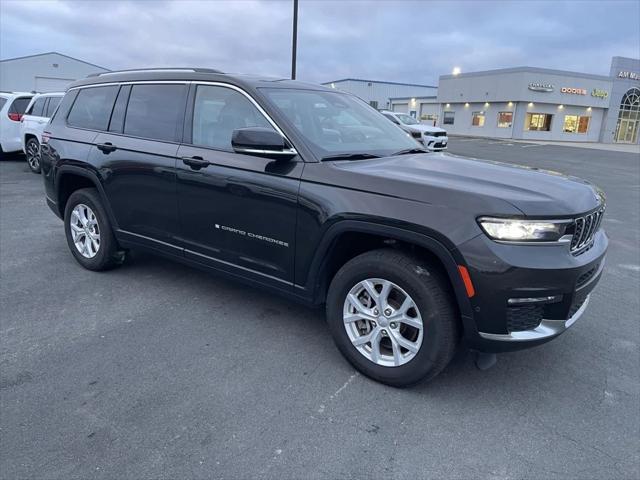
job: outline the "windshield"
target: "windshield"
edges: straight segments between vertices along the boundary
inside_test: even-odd
[[[397,114],[397,116],[402,123],[408,125],[412,125],[419,124],[419,122],[414,118],[408,115],[404,114]]]
[[[304,137],[314,154],[320,158],[345,154],[365,154],[379,156],[388,156],[397,151],[418,147],[417,142],[411,138],[402,130],[387,120],[384,116],[368,105],[354,96],[345,93],[307,90],[264,88],[266,95]]]

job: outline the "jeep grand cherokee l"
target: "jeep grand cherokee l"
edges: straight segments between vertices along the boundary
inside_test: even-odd
[[[539,345],[562,333],[585,313],[590,293],[601,276],[608,240],[601,226],[605,206],[603,193],[584,180],[530,169],[433,153],[426,154],[413,139],[355,96],[303,82],[227,74],[203,69],[170,69],[107,73],[75,82],[67,92],[43,137],[41,162],[48,206],[62,219],[71,255],[88,270],[106,270],[124,261],[128,249],[141,248],[257,285],[312,305],[325,305],[328,326],[340,351],[361,373],[397,387],[435,376],[449,363],[460,340],[477,352],[501,352]]]

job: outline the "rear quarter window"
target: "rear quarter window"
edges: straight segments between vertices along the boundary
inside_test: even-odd
[[[118,86],[107,86],[103,87],[98,87],[84,88],[80,90],[72,107],[67,118],[67,123],[71,126],[96,130],[107,130],[108,125],[111,113],[118,90]]]
[[[7,101],[7,99],[3,97],[0,97],[0,111],[3,108]]]
[[[32,97],[19,97],[14,100],[8,112],[13,113],[24,114],[30,102]]]

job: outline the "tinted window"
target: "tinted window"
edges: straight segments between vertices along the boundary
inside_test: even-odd
[[[46,104],[47,97],[39,97],[33,104],[27,113],[27,114],[37,116],[42,116],[44,112],[45,102]]]
[[[21,97],[15,99],[10,108],[10,113],[16,113],[23,114],[31,100],[32,97]]]
[[[186,85],[134,85],[131,90],[125,118],[124,133],[128,135],[160,140],[176,141],[178,137],[178,127],[180,120],[184,114]]]
[[[62,98],[63,97],[50,97],[49,103],[48,103],[46,111],[46,117],[51,117],[55,111],[55,110],[59,104]]]
[[[197,87],[194,109],[193,122],[193,144],[207,146],[232,151],[231,140],[233,130],[253,126],[272,128],[266,119],[254,105],[242,94],[230,88],[201,85]]]
[[[116,86],[101,87],[85,88],[79,92],[67,118],[68,124],[74,126],[91,129],[102,130],[106,130],[109,120],[114,102],[118,89]]]
[[[401,123],[393,116],[388,114],[384,114],[384,116],[393,122],[393,123],[397,124]]]
[[[2,97],[0,97],[0,109],[2,109],[3,108],[7,101],[7,99]]]

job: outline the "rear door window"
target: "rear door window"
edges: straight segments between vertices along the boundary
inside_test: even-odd
[[[44,109],[47,98],[48,97],[38,97],[26,113],[29,115],[39,116],[43,116]]]
[[[52,116],[60,102],[62,98],[63,97],[50,97],[49,102],[46,109],[46,113],[45,116],[50,118]]]
[[[32,97],[19,97],[14,100],[10,108],[9,112],[12,113],[24,114],[30,102]]]
[[[106,130],[108,125],[113,106],[118,90],[118,86],[107,86],[103,87],[94,87],[81,89],[77,96],[75,101],[67,118],[68,125],[95,130]]]
[[[124,134],[144,138],[173,142],[178,140],[184,115],[186,100],[186,85],[174,84],[165,84],[159,85],[150,84],[146,85],[133,85],[129,96],[124,125]]]

